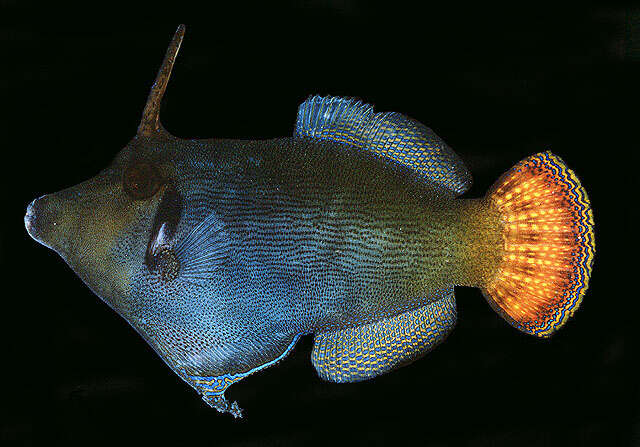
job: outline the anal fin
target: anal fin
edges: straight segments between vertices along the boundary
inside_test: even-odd
[[[336,382],[355,382],[370,379],[412,362],[430,351],[447,337],[456,324],[456,308],[453,287],[440,292],[442,298],[420,308],[378,321],[361,326],[316,334],[312,356],[312,362],[319,376],[325,380]]]

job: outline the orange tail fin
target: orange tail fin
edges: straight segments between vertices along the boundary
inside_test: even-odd
[[[490,305],[512,325],[524,332],[546,338],[562,326],[573,314],[580,304],[589,282],[595,250],[593,215],[587,195],[573,171],[558,157],[550,152],[533,155],[523,160],[500,178],[489,191],[486,198],[494,209],[500,213],[503,223],[504,254],[496,276],[484,286],[483,291]]]

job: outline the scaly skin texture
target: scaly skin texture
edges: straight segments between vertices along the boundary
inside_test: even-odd
[[[443,227],[439,234],[434,234],[425,241],[424,246],[433,251],[435,246],[439,248],[434,251],[440,250],[453,252],[446,262],[454,263],[449,268],[447,277],[451,284],[481,288],[496,276],[504,251],[504,244],[502,232],[504,224],[498,212],[489,205],[485,199],[457,199],[448,203],[449,207],[438,214],[432,216],[433,221],[440,222]],[[430,265],[432,256],[426,255],[424,259]]]
[[[422,124],[398,114],[374,114],[373,108],[350,99],[312,97],[300,106],[295,137],[261,141],[179,139],[167,133],[159,123],[159,107],[184,31],[182,25],[175,34],[150,95],[136,137],[119,153],[111,165],[94,178],[69,189],[34,200],[25,214],[25,226],[33,238],[56,251],[97,295],[125,318],[180,377],[197,389],[211,406],[239,417],[239,405],[225,401],[223,393],[229,385],[284,358],[302,334],[317,333],[314,363],[323,377],[341,381],[364,380],[416,359],[442,341],[456,323],[454,284],[494,290],[498,297],[488,297],[492,305],[512,309],[510,322],[522,329],[515,317],[525,314],[530,332],[548,334],[566,321],[562,299],[565,286],[573,290],[572,313],[586,290],[593,256],[592,218],[587,196],[574,174],[553,154],[538,154],[523,162],[532,169],[524,181],[520,163],[508,178],[509,191],[502,191],[502,182],[488,199],[462,200],[454,198],[468,189],[471,177],[461,160],[440,138]],[[545,278],[529,277],[534,264],[572,272],[556,291]],[[543,239],[537,224],[539,203],[556,205],[539,211],[553,217],[542,221]],[[537,304],[535,309],[508,291],[515,286]],[[548,314],[557,316],[556,323],[537,320]],[[553,250],[546,254],[543,240],[553,241]],[[500,288],[490,288],[500,278]]]
[[[480,200],[454,200],[449,193],[413,177],[411,172],[362,151],[330,142],[292,138],[263,141],[135,139],[98,178],[38,201],[39,215],[55,215],[56,226],[38,228],[39,238],[54,247],[93,290],[122,315],[148,340],[176,372],[209,376],[245,372],[279,356],[296,334],[360,324],[421,306],[433,291],[454,284],[476,286],[494,273],[500,254],[499,218]],[[183,204],[169,245],[185,238],[199,222],[214,213],[228,241],[227,255],[217,270],[204,278],[184,280],[179,276],[168,281],[144,263],[145,253],[166,186],[148,201],[129,200],[120,181],[128,164],[141,160],[154,165],[182,196]]]

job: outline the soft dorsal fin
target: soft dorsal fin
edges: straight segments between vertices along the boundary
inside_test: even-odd
[[[356,99],[348,98],[312,96],[299,106],[295,132],[295,136],[330,140],[362,148],[395,161],[413,170],[420,176],[448,189],[458,195],[468,190],[471,185],[471,175],[459,156],[439,137],[430,129],[419,122],[403,115],[391,112],[374,113],[373,107]]]

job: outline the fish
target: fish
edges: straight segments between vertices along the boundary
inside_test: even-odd
[[[375,112],[372,106],[352,97],[310,96],[299,107],[293,136],[268,140],[182,139],[167,133],[160,121],[160,105],[186,29],[182,24],[174,35],[147,100],[136,135],[98,175],[76,186],[37,198],[28,205],[23,221],[30,237],[58,253],[87,286],[142,336],[174,373],[192,387],[210,407],[241,418],[239,403],[226,400],[225,391],[233,384],[285,359],[302,335],[314,336],[311,361],[321,379],[339,384],[371,379],[418,360],[444,341],[456,325],[457,315],[454,288],[458,286],[478,287],[489,304],[510,326],[542,339],[558,331],[578,309],[588,288],[595,251],[593,212],[586,192],[576,175],[560,157],[548,151],[528,156],[499,178],[482,198],[460,198],[471,186],[472,176],[461,158],[440,137],[422,123],[396,112]]]

